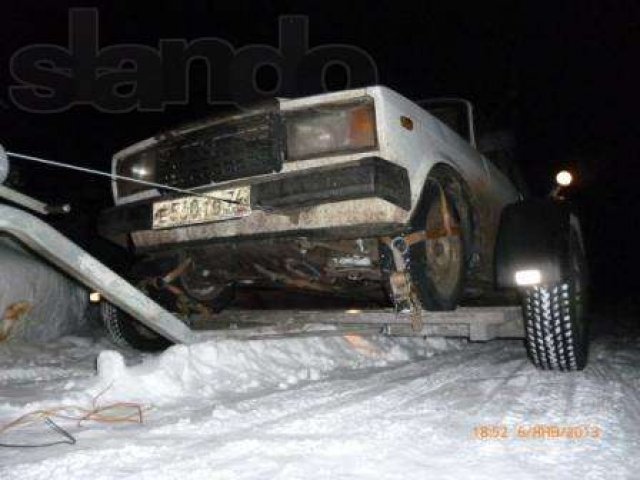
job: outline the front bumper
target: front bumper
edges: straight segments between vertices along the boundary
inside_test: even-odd
[[[408,221],[411,204],[409,179],[406,169],[377,157],[367,157],[354,162],[314,169],[297,171],[284,176],[253,182],[249,178],[246,184],[251,184],[251,204],[254,209],[248,217],[203,224],[153,230],[152,225],[153,199],[112,208],[102,213],[99,222],[99,231],[101,235],[118,243],[126,242],[126,235],[130,235],[137,249],[149,249],[202,241],[227,241],[232,238],[250,237],[319,236],[338,238],[384,235],[397,231]],[[267,208],[268,212],[260,209]]]

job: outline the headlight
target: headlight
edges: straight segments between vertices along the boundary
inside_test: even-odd
[[[137,153],[119,160],[116,167],[116,174],[140,180],[148,181],[152,182],[156,180],[156,155],[154,150]],[[118,196],[122,197],[131,195],[145,190],[149,190],[151,187],[131,181],[121,180],[117,180],[117,186]]]
[[[372,100],[348,104],[318,107],[298,112],[291,113],[286,120],[287,138],[287,159],[296,160],[329,154],[370,149],[376,146],[376,137],[375,114]]]
[[[532,286],[540,284],[542,279],[541,271],[537,269],[530,269],[528,270],[520,270],[515,272],[514,278],[516,285],[521,286]]]

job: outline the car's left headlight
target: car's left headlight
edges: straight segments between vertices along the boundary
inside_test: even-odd
[[[289,113],[286,117],[287,145],[287,160],[297,160],[331,154],[372,149],[377,145],[374,103],[372,99],[367,99],[345,104],[322,106]]]
[[[120,159],[116,165],[116,173],[119,175],[143,181],[154,182],[156,179],[156,154],[155,150],[146,150]],[[142,191],[151,189],[152,187],[139,183],[122,179],[118,179],[117,182],[118,197],[125,197]]]

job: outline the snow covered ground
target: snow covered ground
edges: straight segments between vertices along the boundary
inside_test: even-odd
[[[609,479],[638,478],[640,443],[640,338],[604,337],[594,343],[589,368],[575,375],[538,372],[527,362],[521,342],[505,340],[473,345],[462,341],[347,337],[310,337],[243,341],[227,340],[173,348],[157,356],[115,350],[106,340],[67,337],[44,346],[14,344],[0,347],[0,424],[4,424],[28,411],[64,404],[89,405],[97,395],[100,405],[124,400],[151,405],[142,425],[57,421],[77,438],[77,444],[38,448],[0,448],[0,479],[109,479],[114,478],[151,479],[392,478],[486,479],[554,478]],[[53,434],[41,422],[3,433],[0,442],[27,443],[50,440]],[[537,430],[542,438],[532,438],[535,424],[566,429],[554,437],[554,429]],[[582,432],[586,438],[567,438],[570,432]],[[481,439],[488,431],[499,438]]]

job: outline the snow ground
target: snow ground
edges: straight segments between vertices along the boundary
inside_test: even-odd
[[[44,346],[13,344],[0,348],[0,421],[1,425],[30,410],[66,403],[90,405],[93,397],[104,391],[99,402],[135,401],[153,405],[142,425],[109,425],[92,423],[58,422],[76,436],[78,444],[30,449],[0,448],[0,479],[136,478],[151,479],[389,478],[483,479],[558,478],[611,479],[638,478],[640,442],[640,338],[603,337],[593,344],[590,365],[584,372],[569,374],[538,372],[528,362],[519,341],[495,341],[480,345],[451,340],[323,337],[208,342],[190,347],[178,346],[156,356],[116,350],[105,340],[67,337]],[[541,424],[563,426],[588,425],[600,438],[565,439],[517,437],[517,426]],[[31,442],[51,438],[44,425],[35,425],[2,434],[0,441]],[[474,426],[505,425],[508,438],[485,440],[474,438]]]

